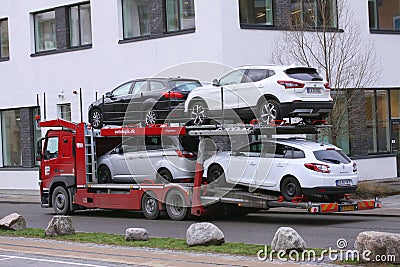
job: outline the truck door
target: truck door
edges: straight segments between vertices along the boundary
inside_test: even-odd
[[[75,163],[75,159],[73,151],[73,138],[72,134],[68,132],[65,132],[60,135],[59,151],[59,159],[60,157],[59,166],[59,175],[75,176],[74,175],[75,171],[74,167]]]
[[[43,158],[41,172],[42,170],[42,178],[44,182],[43,186],[48,188],[49,184],[50,183],[53,177],[60,175],[60,171],[59,173],[60,168],[59,151],[59,136],[57,135],[55,136],[50,136],[46,138],[43,151]]]

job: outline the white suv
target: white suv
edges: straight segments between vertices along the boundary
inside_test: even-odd
[[[291,139],[280,139],[255,141],[232,152],[219,152],[213,157],[206,160],[204,164],[204,179],[209,183],[217,182],[242,185],[281,193],[285,200],[290,201],[295,197],[319,195],[323,195],[334,198],[344,194],[352,193],[356,190],[358,181],[357,166],[344,152],[335,146],[319,143],[304,139]]]
[[[213,85],[199,87],[191,91],[185,103],[185,110],[188,114],[195,124],[202,124],[206,118],[220,118],[223,113],[225,117],[230,115],[237,116],[242,120],[248,121],[255,118],[263,123],[269,123],[273,120],[278,120],[289,117],[300,117],[307,121],[323,119],[330,113],[333,107],[333,101],[330,95],[330,90],[329,85],[318,73],[316,69],[308,67],[299,67],[270,65],[272,66],[243,66],[228,73],[219,80],[214,80]],[[223,91],[223,110],[222,108],[221,91]]]

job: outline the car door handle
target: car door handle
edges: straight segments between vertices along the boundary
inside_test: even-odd
[[[250,162],[249,164],[250,166],[254,166],[258,164],[255,162]]]
[[[279,167],[284,167],[285,165],[281,163],[277,163],[276,166]]]

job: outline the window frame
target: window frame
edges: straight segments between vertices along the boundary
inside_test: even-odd
[[[68,8],[68,19],[67,17],[66,21],[68,24],[68,28],[69,32],[68,41],[69,48],[75,48],[91,46],[93,42],[93,38],[92,23],[91,18],[92,20],[92,9],[90,1],[86,1],[88,2],[83,2],[70,5],[65,7]],[[90,25],[91,33],[90,31],[91,37],[91,42],[87,44],[82,44],[82,35],[81,14],[81,6],[83,6],[84,5],[89,5],[90,11]],[[73,7],[78,7],[78,13],[79,31],[78,36],[79,34],[79,44],[77,45],[72,45],[72,40],[71,36],[72,30],[71,15],[71,11]]]
[[[400,34],[400,29],[396,30],[397,29],[381,29],[380,26],[380,21],[379,16],[380,18],[379,11],[379,7],[377,4],[376,0],[368,0],[368,4],[367,2],[368,8],[368,23],[370,20],[369,3],[372,2],[374,6],[373,9],[375,17],[375,21],[374,21],[376,28],[371,28],[371,24],[369,23],[369,29],[370,33],[377,34]],[[400,14],[400,9],[399,12]],[[400,15],[399,16],[396,17],[399,17]]]
[[[183,0],[176,0],[178,4],[177,14],[178,22],[178,29],[169,31],[168,28],[168,20],[167,5],[167,1],[170,1],[168,0],[164,0],[163,3],[164,7],[164,11],[165,29],[165,33],[173,33],[180,32],[184,31],[195,30],[196,26],[195,26],[191,28],[182,28],[182,20],[181,11],[182,1],[185,1]],[[193,0],[194,16],[194,21],[196,17],[196,12],[194,4],[194,0]]]
[[[52,49],[39,51],[38,48],[37,34],[36,19],[37,19],[36,17],[37,15],[46,13],[50,12],[54,12],[54,19],[56,24],[56,15],[55,8],[50,8],[52,9],[47,9],[39,11],[32,13],[33,18],[34,36],[34,45],[35,49],[34,53],[37,54],[45,53],[49,53],[57,51],[58,47],[57,49],[57,28],[56,26],[55,36],[56,40],[55,45],[56,43],[56,48]]]
[[[7,24],[7,36],[8,50],[8,54],[7,56],[3,56],[2,53],[1,44],[2,40],[1,33],[0,36],[0,62],[9,60],[10,56],[10,51],[9,46],[10,48],[9,37],[9,19],[7,18],[0,18],[0,26],[1,28],[1,23],[6,22]]]
[[[272,15],[272,24],[270,25],[265,24],[249,23],[242,23],[241,19],[242,19],[240,4],[240,0],[238,0],[239,18],[239,23],[241,28],[244,29],[249,29],[256,28],[261,29],[276,28],[275,21],[275,13],[274,15],[275,7],[275,1],[273,0],[269,0],[271,1]],[[249,0],[251,1],[255,1],[256,0]],[[267,0],[263,0],[265,1]]]
[[[314,30],[322,30],[335,31],[339,30],[339,18],[338,5],[337,0],[328,0],[330,5],[332,2],[334,5],[334,9],[335,13],[332,17],[334,18],[333,26],[329,25],[325,25],[325,28],[323,25],[319,25],[318,21],[321,12],[320,12],[317,7],[314,14],[315,15],[314,24],[314,26],[313,26],[306,24],[302,15],[305,13],[304,10],[304,1],[307,1],[305,0],[298,0],[301,4],[301,10],[300,14],[301,18],[301,24],[298,25],[293,23],[292,11],[292,7],[290,6],[290,12],[289,17],[290,23],[290,27],[299,28],[307,30],[307,29]],[[317,3],[325,0],[315,0]],[[292,5],[291,1],[290,5]]]

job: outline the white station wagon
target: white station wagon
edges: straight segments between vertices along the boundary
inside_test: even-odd
[[[219,152],[213,157],[206,160],[204,167],[204,178],[208,183],[219,182],[242,185],[281,193],[285,200],[292,201],[294,197],[317,195],[325,195],[329,197],[334,197],[356,191],[358,181],[357,166],[344,152],[335,146],[311,141],[304,139],[294,139],[288,138],[253,142],[232,152]]]

